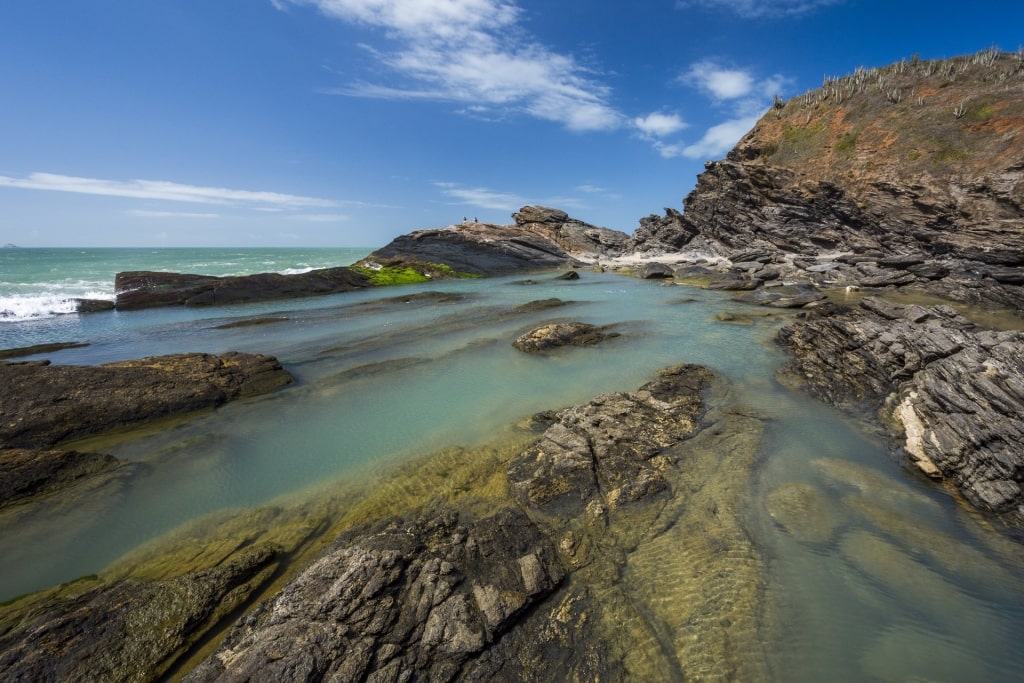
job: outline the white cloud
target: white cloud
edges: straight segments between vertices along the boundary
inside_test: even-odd
[[[327,16],[384,30],[396,46],[393,51],[368,50],[398,77],[395,83],[354,82],[330,92],[352,96],[398,99],[426,99],[457,102],[483,111],[482,107],[498,107],[558,123],[574,131],[610,130],[622,126],[623,116],[609,104],[611,91],[571,56],[555,53],[533,40],[521,26],[522,9],[507,0],[290,0],[296,4],[315,5]]]
[[[343,214],[298,214],[296,215],[290,216],[291,219],[317,223],[326,223],[341,222],[349,220],[350,216]]]
[[[483,209],[511,211],[515,211],[531,202],[519,196],[511,193],[496,192],[485,188],[465,188],[453,183],[439,183],[434,184],[440,188],[445,196],[458,200],[458,203]]]
[[[633,120],[633,124],[644,136],[660,137],[664,137],[680,131],[686,128],[687,124],[676,114],[667,114],[655,112],[645,117],[638,117]]]
[[[189,218],[212,219],[219,218],[220,214],[212,213],[180,212],[168,211],[144,210],[127,210],[126,214],[138,217],[167,218]]]
[[[109,196],[206,204],[239,204],[256,203],[295,208],[336,206],[339,202],[331,200],[265,191],[254,191],[187,185],[167,181],[139,180],[120,181],[70,176],[46,173],[33,173],[25,178],[0,177],[0,187],[54,191]]]
[[[678,155],[696,159],[714,159],[719,158],[733,148],[738,141],[753,127],[759,116],[728,120],[711,127],[698,142],[675,150]]]
[[[755,78],[746,70],[724,67],[712,60],[703,60],[692,65],[688,71],[680,77],[680,81],[694,86],[710,95],[717,100],[728,100],[748,96],[755,89]]]
[[[748,19],[768,17],[780,17],[802,15],[830,5],[840,4],[845,0],[677,0],[676,5],[677,9],[687,9],[693,7],[701,7],[726,10]]]

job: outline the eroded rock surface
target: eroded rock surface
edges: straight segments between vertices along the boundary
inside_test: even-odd
[[[420,230],[401,236],[368,257],[372,261],[389,265],[425,263],[442,264],[460,272],[481,275],[499,275],[563,267],[606,256],[616,256],[622,253],[629,239],[626,233],[590,225],[569,217],[564,211],[540,206],[527,206],[512,215],[516,223],[509,225],[469,222],[438,229]]]
[[[597,344],[609,338],[619,336],[617,332],[609,332],[609,326],[597,326],[580,322],[554,323],[540,326],[520,336],[513,342],[513,346],[522,351],[529,353],[540,353],[564,346],[585,346]]]
[[[415,515],[394,517],[350,531],[277,595],[237,622],[217,651],[187,676],[186,681],[305,680],[685,680],[702,674],[765,676],[758,642],[756,610],[762,567],[732,509],[755,456],[758,431],[753,421],[733,415],[711,434],[701,429],[707,408],[703,398],[714,380],[709,370],[694,366],[670,367],[637,391],[601,396],[586,404],[535,418],[545,428],[541,440],[512,458],[506,467],[510,497],[473,504],[473,491],[462,504],[436,502]]]
[[[44,448],[68,439],[82,437],[125,425],[138,424],[162,417],[216,407],[230,400],[262,393],[292,382],[291,377],[274,357],[256,354],[226,353],[221,355],[189,354],[153,357],[94,366],[0,364],[0,380],[7,396],[18,398],[0,404],[0,447]]]
[[[1024,307],[1024,136],[1019,135],[1024,111],[1024,64],[1017,55],[992,49],[947,60],[906,62],[827,79],[823,87],[774,106],[723,160],[709,162],[685,202],[685,213],[668,208],[665,215],[644,218],[630,241],[630,252],[677,259],[715,257],[725,270],[760,262],[789,281],[809,281],[820,286],[913,289],[963,301]]]
[[[868,297],[855,309],[821,308],[822,315],[810,315],[780,331],[779,342],[795,356],[788,368],[819,398],[849,411],[877,410],[904,453],[927,475],[948,479],[973,504],[990,512],[1004,515],[1017,524],[1024,523],[1024,370],[1024,332],[981,330],[948,306],[899,305]]]

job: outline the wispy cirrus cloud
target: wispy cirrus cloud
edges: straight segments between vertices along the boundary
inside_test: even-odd
[[[827,6],[841,4],[845,0],[677,0],[676,9],[688,9],[697,7],[729,11],[747,19],[789,17],[806,14]]]
[[[325,92],[350,96],[395,99],[424,99],[466,104],[475,115],[485,115],[491,110],[516,112],[560,124],[573,131],[611,130],[624,124],[624,116],[610,104],[612,90],[570,55],[556,53],[533,39],[523,27],[523,10],[508,0],[290,0],[291,4],[315,6],[324,14],[338,20],[382,30],[394,47],[386,50],[367,47],[368,52],[394,75],[393,83],[356,81]]]
[[[446,197],[456,200],[456,203],[489,210],[515,211],[530,202],[517,194],[499,192],[484,188],[474,188],[464,187],[456,183],[439,182],[435,184]]]
[[[240,190],[225,188],[190,185],[158,180],[111,180],[46,173],[33,173],[24,178],[0,176],[0,187],[65,192],[127,198],[221,205],[249,205],[256,204],[295,209],[315,207],[330,207],[340,205],[339,201],[275,192]]]
[[[220,214],[214,213],[184,212],[135,209],[124,211],[128,215],[145,218],[164,218],[187,219],[215,219],[220,218]]]

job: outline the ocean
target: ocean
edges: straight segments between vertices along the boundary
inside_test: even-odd
[[[58,341],[87,344],[42,356],[56,363],[92,364],[167,353],[244,351],[274,354],[297,382],[268,396],[239,401],[159,430],[138,430],[102,440],[102,451],[139,466],[114,489],[95,493],[84,505],[41,504],[31,511],[0,513],[0,601],[104,570],[131,553],[211,516],[236,515],[359,485],[380,486],[392,469],[442,449],[483,447],[535,412],[584,402],[603,392],[634,390],[663,367],[683,362],[704,364],[729,380],[735,403],[767,424],[744,496],[744,529],[764,561],[761,594],[778,681],[1012,680],[1024,667],[1024,552],[932,484],[903,470],[883,440],[859,430],[844,416],[779,384],[775,373],[785,360],[772,338],[793,313],[749,308],[722,293],[583,270],[579,281],[557,281],[554,274],[447,281],[310,298],[215,308],[65,313],[60,302],[70,297],[112,298],[115,272],[144,269],[227,275],[269,271],[288,272],[354,263],[371,249],[0,249],[0,350]],[[546,357],[523,354],[510,345],[515,336],[552,319],[614,325],[620,336],[596,347],[569,349]],[[825,507],[802,511],[806,522],[828,521],[810,541],[778,518],[780,494],[815,491]],[[568,303],[557,309],[514,314],[520,304],[553,297]],[[224,324],[266,317],[273,323],[241,328]],[[410,297],[425,292],[444,292],[445,297]]]
[[[352,264],[372,252],[371,248],[336,248],[332,249],[274,248],[243,249],[235,248],[0,248],[0,323],[45,318],[74,311],[74,298],[114,300],[114,276],[121,271],[149,270],[222,276],[251,274],[263,272],[298,273],[318,268]]]

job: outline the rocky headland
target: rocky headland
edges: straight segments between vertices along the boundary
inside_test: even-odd
[[[12,680],[377,680],[764,680],[770,677],[762,636],[764,559],[747,534],[741,510],[765,420],[733,402],[726,382],[704,367],[668,367],[643,387],[534,416],[513,445],[433,454],[419,467],[395,473],[395,484],[320,498],[201,520],[158,547],[145,548],[100,573],[11,601],[0,608],[0,677]],[[505,226],[471,223],[409,233],[350,268],[244,279],[129,272],[118,276],[118,309],[228,303],[304,296],[399,282],[585,267],[617,267],[651,279],[739,292],[737,301],[799,311],[777,337],[792,359],[779,377],[887,432],[906,464],[1014,528],[1024,528],[1024,332],[984,328],[948,304],[895,303],[893,294],[931,295],[950,302],[1020,310],[1024,297],[1024,55],[989,51],[936,63],[913,60],[826,80],[822,88],[774,106],[724,160],[709,163],[681,210],[645,217],[633,235],[584,224],[555,209],[527,205]],[[103,492],[132,468],[106,455],[61,448],[68,440],[204,409],[283,386],[291,376],[268,356],[189,354],[86,368],[0,363],[6,395],[0,414],[0,513],[9,524],[74,487]],[[804,530],[807,543],[832,537],[808,522],[828,505],[811,486],[775,492],[766,504],[784,527]],[[522,336],[525,351],[597,342],[615,333],[577,323],[553,322]],[[860,544],[884,560],[879,540],[859,531],[844,536],[841,553]],[[912,535],[911,523],[886,518],[885,524]],[[856,293],[855,305],[827,295],[838,291]],[[903,555],[886,566],[905,576]],[[396,504],[393,489],[417,492]],[[886,571],[862,559],[873,577]]]
[[[1018,319],[1024,304],[1024,64],[1024,52],[1005,53],[993,48],[968,56],[939,61],[905,60],[881,69],[858,69],[846,77],[826,78],[822,87],[785,102],[779,101],[722,161],[708,162],[682,212],[673,209],[641,220],[627,250],[649,263],[639,274],[743,292],[736,300],[772,306],[818,307],[825,291],[937,299],[983,307]],[[789,379],[797,379],[820,399],[859,415],[867,412],[889,431],[896,449],[932,477],[946,480],[971,503],[1019,527],[1024,521],[1021,488],[1024,483],[1024,459],[1020,445],[1024,367],[1020,332],[981,329],[947,306],[893,305],[870,297],[857,306],[824,306],[792,322],[780,335],[780,343],[794,354]]]
[[[372,254],[364,261],[391,266],[420,266],[424,264],[442,264],[456,271],[478,275],[500,275],[586,264],[600,258],[622,256],[629,242],[629,235],[612,229],[596,227],[570,217],[564,211],[541,206],[525,206],[511,216],[515,223],[508,225],[471,222],[438,229],[416,231],[397,238]]]

